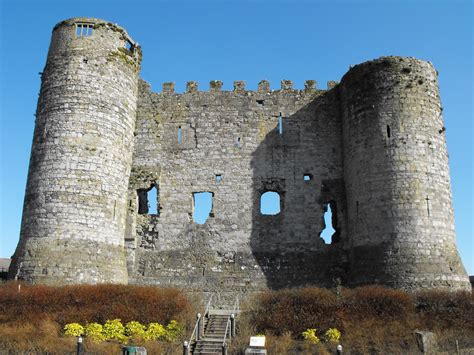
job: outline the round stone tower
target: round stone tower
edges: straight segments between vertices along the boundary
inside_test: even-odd
[[[92,283],[105,282],[124,283],[128,281],[124,247],[124,231],[127,202],[127,188],[131,167],[141,50],[124,29],[114,24],[101,20],[89,18],[74,18],[62,22],[55,26],[45,68],[42,77],[24,206],[20,240],[12,261],[9,277],[44,283]]]
[[[384,57],[353,67],[343,78],[340,85],[343,127],[345,181],[347,196],[351,262],[349,281],[352,285],[378,283],[409,290],[428,288],[471,289],[470,285],[456,248],[447,149],[438,88],[437,73],[432,64],[412,58]]]

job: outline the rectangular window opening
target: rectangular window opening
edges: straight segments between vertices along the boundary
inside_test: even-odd
[[[155,182],[149,189],[137,189],[138,203],[138,214],[159,215],[160,208],[159,205],[159,191],[158,186]]]
[[[260,105],[264,106],[264,100],[262,99],[258,100],[256,100],[257,104]]]
[[[386,126],[387,136],[389,138],[391,138],[391,130],[389,125]]]
[[[313,177],[312,174],[304,174],[304,178],[303,176],[304,181],[309,182],[307,181],[311,181]]]
[[[131,52],[133,52],[134,48],[134,46],[131,42],[127,40],[125,43],[125,48]]]
[[[76,37],[88,37],[92,36],[94,24],[82,23],[77,23],[76,26]]]
[[[216,182],[221,182],[223,178],[222,174],[216,174],[215,177]]]
[[[212,211],[213,209],[213,202],[214,192],[193,192],[193,221],[198,224],[205,224],[208,218],[214,216]]]
[[[281,197],[279,192],[275,191],[265,191],[260,197],[260,213],[263,215],[278,215],[281,211]]]

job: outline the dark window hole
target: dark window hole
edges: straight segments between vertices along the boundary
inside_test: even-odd
[[[264,100],[256,100],[257,104],[260,105],[264,106]]]

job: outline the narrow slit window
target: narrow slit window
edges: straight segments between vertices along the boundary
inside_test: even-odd
[[[387,136],[389,138],[391,138],[391,130],[389,125],[386,126]]]
[[[281,136],[283,133],[283,123],[281,111],[278,118],[278,131]]]
[[[235,142],[235,147],[240,148],[241,146],[241,139],[242,138],[238,137]]]
[[[260,204],[260,213],[263,215],[276,215],[280,213],[281,211],[281,200],[280,195],[278,192],[272,191],[267,191],[261,195]]]
[[[211,215],[212,217],[213,199],[213,192],[193,192],[193,219],[195,223],[200,224],[204,224]]]
[[[324,228],[319,236],[323,239],[326,244],[330,244],[332,243],[333,235],[335,234],[336,230],[335,230],[333,214],[334,213],[336,212],[332,210],[335,209],[334,203],[329,203],[325,205],[323,218],[324,220]]]
[[[178,144],[181,144],[183,139],[182,134],[182,129],[180,125],[178,128]]]

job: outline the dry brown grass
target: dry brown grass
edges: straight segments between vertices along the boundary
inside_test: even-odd
[[[20,293],[17,284],[11,282],[0,285],[0,352],[25,353],[39,353],[62,354],[73,352],[76,345],[76,339],[62,336],[64,324],[75,322],[83,324],[94,322],[103,323],[108,319],[121,319],[123,323],[133,320],[146,324],[152,322],[168,323],[174,318],[189,328],[194,321],[192,306],[185,294],[177,289],[140,286],[108,285],[83,285],[56,287],[22,284]],[[84,346],[88,352],[99,354],[116,354],[121,352],[121,344],[109,342],[98,344],[86,340]],[[172,344],[161,342],[149,342],[145,344],[151,354],[175,354],[181,346],[181,340]]]

